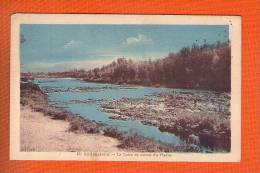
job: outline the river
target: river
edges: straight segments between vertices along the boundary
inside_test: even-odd
[[[141,122],[134,120],[123,120],[111,119],[111,114],[104,112],[100,106],[102,102],[106,102],[123,98],[137,98],[152,97],[151,95],[155,93],[164,93],[169,91],[173,91],[175,89],[161,88],[147,87],[131,86],[127,86],[111,84],[103,84],[99,83],[87,82],[75,79],[67,78],[34,78],[34,83],[38,85],[48,96],[49,104],[56,106],[61,107],[75,114],[77,114],[89,120],[104,124],[105,127],[115,128],[120,131],[135,134],[156,140],[166,144],[169,144],[175,146],[180,146],[184,144],[178,137],[171,133],[166,132],[162,132],[156,127],[149,125],[142,124]]]
[[[81,80],[66,78],[34,78],[34,83],[38,85],[48,96],[49,104],[60,107],[79,115],[89,120],[104,124],[106,127],[110,127],[118,129],[119,131],[126,132],[139,135],[159,141],[163,143],[170,144],[176,146],[182,145],[182,141],[174,135],[167,132],[162,132],[155,127],[149,125],[145,125],[138,121],[134,120],[124,120],[110,119],[110,113],[103,112],[100,106],[100,103],[106,101],[110,101],[114,99],[127,98],[142,98],[147,96],[153,93],[164,92],[169,89],[163,88],[139,87],[132,87],[110,84],[104,84],[80,81]]]

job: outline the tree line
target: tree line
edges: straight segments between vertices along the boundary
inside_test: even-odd
[[[229,42],[219,43],[214,44],[206,44],[200,45],[194,44],[190,47],[185,47],[176,53],[171,53],[165,58],[154,60],[148,59],[148,60],[136,62],[131,59],[119,58],[111,63],[100,68],[95,68],[87,71],[83,70],[74,70],[66,72],[52,73],[48,75],[57,76],[80,78],[86,81],[120,84],[131,84],[151,86],[163,86],[177,88],[204,89],[229,92],[231,88],[231,48]]]

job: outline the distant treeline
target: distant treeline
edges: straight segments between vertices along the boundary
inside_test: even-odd
[[[152,86],[162,86],[178,88],[206,89],[220,91],[230,91],[231,87],[231,50],[229,42],[224,43],[197,45],[195,44],[191,47],[182,48],[178,53],[171,53],[166,57],[162,59],[136,62],[130,59],[120,58],[108,65],[104,66],[101,68],[95,68],[89,71],[81,70],[75,70],[67,72],[53,73],[49,73],[49,75],[54,76],[71,77],[84,79],[86,81],[121,84],[132,84]]]

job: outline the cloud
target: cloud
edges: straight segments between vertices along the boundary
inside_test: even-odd
[[[128,37],[123,43],[123,45],[129,45],[144,44],[151,44],[153,42],[152,39],[151,39],[146,36],[142,34],[139,34],[135,37]]]
[[[67,48],[72,48],[80,46],[82,43],[81,41],[70,40],[69,42],[65,43],[64,48],[69,49]]]

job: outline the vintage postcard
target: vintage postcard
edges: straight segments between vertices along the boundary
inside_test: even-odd
[[[239,162],[241,153],[241,18],[236,16],[178,15],[130,15],[68,14],[14,14],[11,18],[11,43],[10,118],[10,160],[50,160],[155,161],[230,162]]]

